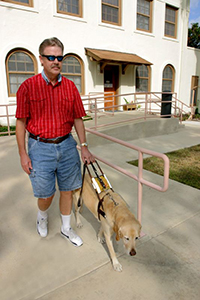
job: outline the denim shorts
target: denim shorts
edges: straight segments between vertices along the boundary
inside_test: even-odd
[[[71,191],[80,188],[82,184],[81,168],[81,164],[79,155],[78,151],[76,147],[77,144],[71,134],[70,134],[68,138],[62,142],[58,144],[52,144],[40,142],[29,137],[28,146],[28,152],[32,163],[32,167],[31,174],[29,175],[33,188],[34,196],[38,198],[46,198],[50,197],[55,194],[56,188],[56,179],[60,191]]]

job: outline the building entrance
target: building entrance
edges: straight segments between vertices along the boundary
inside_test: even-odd
[[[104,91],[108,97],[108,95],[112,96],[107,98],[105,100],[104,106],[105,110],[114,110],[111,108],[108,107],[113,105],[117,105],[117,101],[118,102],[116,97],[113,97],[114,94],[115,96],[118,92],[119,84],[119,66],[117,65],[106,65],[106,67],[104,69]]]

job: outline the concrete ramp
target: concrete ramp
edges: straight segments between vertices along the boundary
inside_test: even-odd
[[[146,120],[141,119],[129,120],[135,115],[128,115],[128,113],[116,113],[113,117],[107,115],[103,116],[98,119],[97,125],[107,124],[107,126],[97,128],[98,131],[116,138],[121,139],[125,141],[133,140],[155,136],[159,136],[163,135],[177,132],[181,127],[178,118],[159,118],[157,117],[153,118],[149,118]],[[89,145],[94,146],[100,144],[102,144],[102,138],[87,133],[87,140]],[[90,128],[94,126],[94,120],[85,122],[85,127]],[[120,122],[123,117],[123,123],[115,124],[111,124],[115,122]],[[104,139],[103,143],[110,143],[110,141]],[[142,116],[140,114],[134,116],[136,117]],[[126,120],[127,118],[127,122],[124,122]]]

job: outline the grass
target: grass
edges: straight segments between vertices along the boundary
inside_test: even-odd
[[[0,134],[1,132],[0,137],[2,136],[6,136],[9,134],[7,133],[3,134],[3,132],[8,132],[8,128],[9,127],[5,126],[0,125]],[[15,131],[16,130],[16,126],[10,126],[10,131]],[[11,135],[15,135],[15,133],[11,133]]]
[[[170,161],[170,167],[169,178],[171,179],[190,186],[195,188],[200,189],[200,145],[196,145],[189,148],[186,148],[172,152],[166,153]],[[153,157],[148,158],[144,159],[143,167],[147,170],[163,176],[163,171],[164,167],[163,160],[159,158]],[[138,166],[138,160],[133,161],[128,162],[133,165]]]
[[[196,113],[193,118],[193,121],[200,121],[200,114],[198,113]],[[183,117],[183,121],[187,121],[190,115],[188,114],[184,114]]]
[[[87,115],[83,117],[83,121],[93,120],[92,116],[88,115]]]

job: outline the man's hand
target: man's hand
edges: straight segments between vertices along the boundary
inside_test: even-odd
[[[84,144],[86,142],[85,129],[82,118],[79,118],[74,120],[74,126],[80,142],[80,144]],[[95,161],[95,157],[91,154],[87,147],[88,146],[81,146],[81,157],[84,164],[87,161],[88,164]]]
[[[25,172],[26,172],[29,176],[31,172],[30,170],[32,169],[32,165],[31,161],[29,157],[25,152],[24,154],[20,156],[21,164],[22,167]]]
[[[30,159],[27,153],[25,143],[26,122],[26,118],[20,118],[22,119],[17,119],[16,124],[16,136],[19,152],[21,163],[21,165],[23,169],[28,175],[32,172],[29,171],[32,169],[32,164]]]
[[[90,152],[87,147],[83,146],[81,148],[81,156],[83,163],[87,162],[87,164],[90,164],[90,162],[95,162],[95,158]]]

